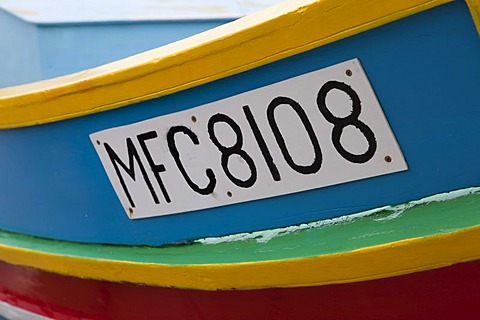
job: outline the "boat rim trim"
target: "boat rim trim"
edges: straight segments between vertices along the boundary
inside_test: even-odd
[[[126,282],[144,284],[154,286],[202,290],[244,290],[280,287],[302,287],[359,282],[396,276],[435,269],[459,263],[480,260],[480,225],[447,233],[407,239],[358,249],[346,252],[291,259],[233,263],[176,265],[115,260],[107,260],[76,256],[55,254],[32,249],[5,245],[0,245],[1,260],[11,264],[40,269],[46,271],[68,276],[116,282]]]
[[[328,44],[449,2],[454,0],[366,0],[289,0],[238,20],[171,44],[102,66],[62,77],[14,87],[0,89],[0,129],[12,128],[36,125],[83,116],[120,107],[170,94],[246,71]],[[469,4],[475,3],[478,7],[478,1],[470,0]],[[327,21],[324,25],[317,21]]]

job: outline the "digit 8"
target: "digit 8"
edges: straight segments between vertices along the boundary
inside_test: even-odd
[[[236,185],[240,187],[247,188],[251,187],[256,182],[257,176],[257,172],[255,164],[252,158],[248,155],[246,151],[242,149],[243,145],[243,137],[241,129],[233,119],[224,114],[219,113],[214,115],[209,119],[208,126],[208,131],[210,139],[219,150],[221,153],[221,165],[228,178]],[[247,180],[242,180],[234,176],[231,172],[228,166],[228,161],[232,155],[237,155],[244,159],[250,170],[250,176]],[[216,123],[221,123],[219,122],[226,123],[232,129],[236,136],[236,140],[234,145],[229,147],[222,145],[216,136],[214,127]]]
[[[334,81],[328,81],[321,88],[317,96],[317,105],[320,111],[326,120],[334,125],[332,132],[332,143],[339,154],[345,159],[353,163],[364,163],[373,158],[377,148],[377,142],[373,131],[363,122],[358,119],[361,113],[361,102],[357,92],[348,85],[342,82]],[[352,99],[352,112],[347,116],[342,118],[340,117],[336,117],[328,108],[326,104],[326,96],[333,88],[344,92]],[[368,143],[368,149],[362,154],[354,154],[346,150],[341,143],[340,139],[343,133],[343,130],[348,126],[353,126],[359,130],[364,136]]]

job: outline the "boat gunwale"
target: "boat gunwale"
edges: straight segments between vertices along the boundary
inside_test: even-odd
[[[41,124],[73,118],[109,110],[174,93],[259,67],[345,38],[452,1],[448,0],[369,0],[367,4],[362,0],[290,0],[221,26],[165,46],[95,68],[52,79],[24,85],[0,89],[0,130]],[[329,21],[323,25],[317,21]],[[303,30],[313,30],[307,33]]]
[[[1,260],[10,264],[38,269],[63,275],[98,280],[135,283],[153,286],[212,291],[217,290],[250,290],[255,289],[305,287],[358,282],[385,278],[441,268],[460,263],[480,260],[480,244],[477,240],[480,236],[480,225],[448,233],[408,239],[362,248],[347,252],[284,260],[276,260],[253,262],[193,265],[172,265],[114,260],[91,259],[66,255],[57,255],[29,249],[0,245]]]
[[[448,193],[440,194],[393,207],[389,210],[385,208],[345,217],[337,221],[327,222],[307,228],[290,230],[287,237],[276,235],[280,243],[248,245],[248,241],[255,243],[257,235],[246,240],[240,236],[240,242],[244,244],[240,256],[273,249],[281,250],[282,258],[257,254],[254,260],[230,259],[220,259],[211,253],[224,255],[224,251],[238,250],[227,238],[227,246],[217,247],[217,242],[205,241],[173,247],[146,247],[84,244],[44,239],[0,231],[0,260],[10,264],[38,269],[63,275],[104,281],[137,283],[154,286],[201,290],[245,290],[278,287],[303,287],[366,281],[430,270],[465,262],[480,260],[480,226],[477,218],[480,201],[479,188],[468,188]],[[322,235],[335,243],[343,239],[344,246],[328,249],[328,242]],[[376,240],[359,242],[357,238],[368,238],[385,233],[389,235]],[[292,255],[291,249],[305,244],[304,253]],[[462,218],[452,226],[444,216]],[[174,258],[185,255],[192,256],[189,260]],[[347,244],[352,239],[357,244],[352,247]],[[195,261],[203,255],[207,257],[204,261]],[[353,234],[341,226],[356,230]],[[342,233],[340,239],[332,235]],[[407,230],[419,230],[414,233]]]

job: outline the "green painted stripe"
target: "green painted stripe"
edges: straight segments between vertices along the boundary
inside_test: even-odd
[[[208,244],[197,242],[181,245],[161,247],[137,247],[82,244],[36,238],[4,231],[0,231],[0,243],[7,246],[29,249],[53,254],[98,259],[179,265],[248,262],[299,258],[345,252],[361,248],[417,237],[421,237],[450,232],[474,226],[480,225],[480,188],[464,190],[467,195],[445,201],[420,204],[412,203],[380,211],[374,214],[347,221],[297,231],[274,237],[267,242],[259,242],[272,231],[255,233],[250,239],[239,241],[226,241],[215,244]],[[405,212],[398,214],[399,210],[406,207]]]

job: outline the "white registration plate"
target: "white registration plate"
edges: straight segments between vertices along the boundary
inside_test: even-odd
[[[152,217],[226,205],[303,191],[400,171],[408,169],[405,160],[359,61],[355,59],[191,109],[92,134],[91,138],[108,176],[129,218]]]

